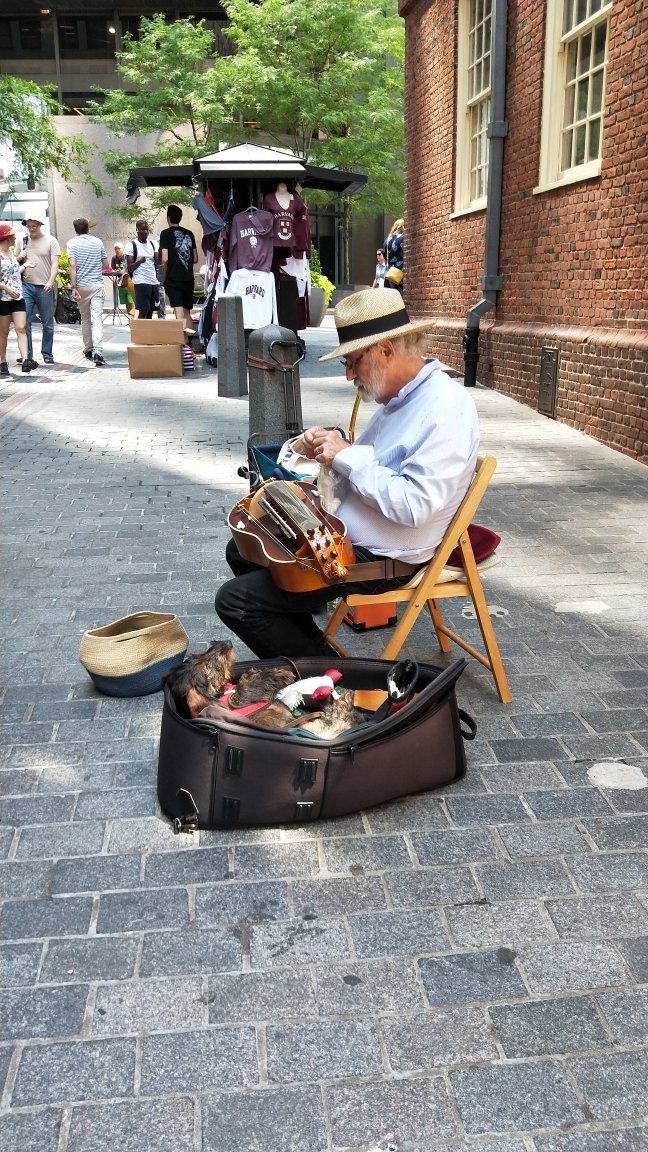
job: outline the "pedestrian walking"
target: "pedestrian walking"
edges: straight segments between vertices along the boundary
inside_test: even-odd
[[[160,233],[160,258],[164,279],[164,288],[170,304],[174,309],[176,318],[181,319],[190,324],[194,290],[194,267],[198,262],[198,255],[193,233],[179,224],[182,218],[182,209],[175,205],[170,205],[167,210],[167,228]]]
[[[83,217],[73,221],[76,237],[68,242],[67,249],[69,264],[70,282],[74,299],[78,302],[81,315],[82,333],[85,357],[98,365],[105,365],[102,348],[103,338],[103,310],[105,299],[105,289],[102,271],[110,266],[105,248],[100,238],[89,235],[89,221]]]
[[[387,270],[385,274],[385,286],[402,292],[404,260],[404,218],[396,220],[386,239],[383,250],[387,263]]]
[[[33,361],[33,348],[32,327],[33,317],[36,310],[40,316],[42,328],[41,339],[41,353],[44,363],[53,364],[54,315],[55,301],[55,285],[61,251],[58,241],[54,236],[43,231],[44,220],[35,214],[22,221],[28,232],[22,251],[26,254],[23,276],[23,294],[26,307],[26,328],[28,347],[27,358]]]
[[[387,265],[383,251],[379,249],[376,254],[376,261],[377,259],[374,281],[371,288],[378,289],[385,287],[385,275],[387,271]]]
[[[22,366],[22,371],[26,373],[38,367],[38,363],[29,357],[26,330],[26,307],[23,295],[23,285],[19,258],[15,254],[15,230],[9,223],[1,222],[0,227],[0,376],[5,377],[10,375],[6,357],[9,328],[12,321],[15,329]]]
[[[154,308],[157,309],[159,288],[156,269],[158,256],[156,245],[149,237],[149,226],[147,221],[139,220],[136,224],[136,239],[129,242],[124,250],[128,270],[135,287],[135,302],[138,318],[151,320]]]
[[[118,286],[118,296],[120,303],[124,305],[129,315],[135,316],[134,298],[135,300],[135,291],[133,283],[129,276],[127,271],[124,253],[124,245],[117,241],[114,245],[114,254],[110,262],[112,270],[124,272]]]

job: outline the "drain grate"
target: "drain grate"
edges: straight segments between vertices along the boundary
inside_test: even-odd
[[[560,356],[560,349],[542,348],[541,353],[540,375],[537,411],[551,418],[555,418],[557,385]]]

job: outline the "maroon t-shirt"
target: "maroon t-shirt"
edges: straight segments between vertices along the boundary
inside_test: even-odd
[[[282,248],[292,248],[294,244],[295,215],[298,207],[298,199],[294,194],[290,194],[290,202],[288,207],[284,208],[279,202],[274,193],[268,193],[264,198],[264,209],[272,213],[274,220],[274,246]]]
[[[272,212],[257,210],[252,213],[240,212],[233,218],[229,235],[229,244],[228,265],[230,273],[238,269],[251,269],[261,271],[270,271],[272,266],[274,219]]]
[[[311,229],[308,211],[308,207],[296,192],[294,195],[297,203],[297,209],[295,213],[294,224],[294,238],[292,247],[293,255],[304,252],[309,260],[311,255]]]

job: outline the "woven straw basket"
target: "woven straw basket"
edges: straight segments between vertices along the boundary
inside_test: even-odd
[[[125,697],[145,695],[162,689],[162,675],[183,662],[188,647],[188,636],[176,615],[171,613],[139,612],[120,619],[101,628],[85,631],[80,645],[79,658],[97,688],[107,695]]]

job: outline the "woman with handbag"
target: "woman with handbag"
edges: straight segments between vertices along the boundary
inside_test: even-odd
[[[404,258],[404,220],[401,218],[396,220],[385,242],[384,251],[388,266],[385,275],[384,287],[395,289],[402,293]]]

